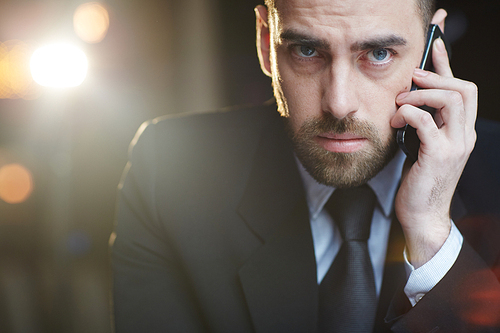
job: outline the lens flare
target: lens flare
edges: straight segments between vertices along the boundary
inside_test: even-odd
[[[88,2],[90,3],[85,3],[79,6],[74,13],[73,22],[75,33],[84,41],[88,43],[97,43],[102,41],[106,36],[109,26],[109,15],[107,9],[102,5],[96,2]]]
[[[60,88],[69,87],[74,87],[80,85],[84,80],[86,76],[88,67],[88,62],[84,52],[72,45],[66,44],[53,44],[40,48],[34,52],[30,62],[31,73],[35,82],[43,86]]]
[[[0,168],[0,199],[11,204],[21,203],[27,200],[33,191],[33,178],[31,172],[23,166],[19,164],[7,164]]]

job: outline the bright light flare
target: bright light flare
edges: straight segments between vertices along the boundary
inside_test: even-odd
[[[83,51],[72,45],[68,44],[53,44],[37,49],[33,54],[30,63],[31,73],[35,82],[43,86],[60,88],[77,86],[81,84],[87,75],[88,63],[86,56]]]
[[[95,2],[88,2],[79,6],[74,13],[73,22],[75,33],[84,41],[88,43],[97,43],[102,41],[106,35],[109,27],[109,15],[107,9],[102,4]]]
[[[0,168],[0,199],[8,203],[13,204],[21,203],[27,200],[27,199],[31,194],[33,190],[33,178],[31,172],[23,166],[19,164],[7,164]]]

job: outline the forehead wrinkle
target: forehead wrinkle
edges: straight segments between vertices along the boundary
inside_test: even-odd
[[[283,0],[275,0],[277,11],[274,13],[281,18],[292,16],[296,20],[304,20],[308,26],[326,25],[331,27],[344,28],[352,27],[352,24],[365,25],[374,16],[383,16],[387,17],[388,22],[393,22],[398,16],[394,11],[393,7],[401,12],[403,6],[407,14],[407,3],[411,4],[410,15],[415,15],[420,23],[422,22],[420,13],[418,11],[417,0],[390,0],[396,2],[393,4],[388,4],[384,2],[388,0]],[[352,18],[357,18],[357,22],[352,21]],[[382,7],[381,2],[386,4]]]
[[[332,6],[324,10],[325,6],[318,5],[313,7],[301,6],[297,6],[293,7],[289,5],[282,9],[278,25],[275,31],[279,39],[290,41],[303,42],[308,45],[320,47],[325,49],[332,45],[331,41],[327,38],[314,36],[310,34],[319,29],[323,29],[323,34],[326,30],[331,32],[339,38],[344,39],[347,37],[344,33],[348,31],[358,30],[359,26],[366,27],[367,22],[374,23],[367,19],[374,17],[372,14],[361,13],[349,11]],[[364,37],[365,41],[356,41],[350,49],[355,50],[374,48],[380,45],[405,45],[407,40],[390,31],[386,31],[387,36],[377,37]]]

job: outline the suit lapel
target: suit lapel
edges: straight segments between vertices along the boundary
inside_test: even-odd
[[[316,280],[316,268],[314,255],[312,247],[312,238],[307,224],[301,222],[309,216],[305,203],[297,205],[290,215],[285,227],[273,237],[269,238],[266,242],[239,271],[240,278],[256,332],[314,332],[316,328],[317,318],[318,290]]]
[[[238,209],[239,213],[251,229],[263,243],[239,271],[240,280],[256,332],[312,332],[316,330],[317,314],[317,302],[316,264],[309,220],[308,210],[301,181],[290,145],[284,131],[281,119],[274,119],[271,125],[264,130],[255,158],[255,162],[244,194]]]

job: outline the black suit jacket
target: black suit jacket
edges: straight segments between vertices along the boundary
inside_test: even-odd
[[[116,231],[112,252],[114,275],[114,317],[117,332],[317,332],[318,293],[315,258],[304,190],[283,125],[274,105],[267,106],[185,117],[160,118],[142,126],[132,144],[130,159],[120,189]],[[500,168],[497,155],[486,156],[498,143],[498,127],[488,125],[483,146],[478,145],[460,183],[453,207],[454,219],[467,240],[456,263],[443,280],[412,309],[402,290],[406,279],[401,260],[404,242],[398,223],[393,223],[375,331],[416,332],[443,332],[500,331],[500,284],[493,270],[500,265],[500,225],[494,214],[500,214],[500,181],[498,175]],[[491,139],[495,144],[488,148]]]

